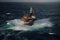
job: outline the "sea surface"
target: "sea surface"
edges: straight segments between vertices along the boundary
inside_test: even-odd
[[[59,37],[60,37],[60,3],[19,3],[19,2],[17,3],[17,2],[0,2],[0,40],[59,40]],[[22,26],[20,25],[21,22],[17,20],[20,20],[23,15],[24,11],[26,11],[29,16],[29,11],[31,6],[33,8],[34,12],[35,13],[37,20],[34,25],[33,25],[34,27],[33,28],[35,28],[34,30],[25,31],[25,30],[12,30],[12,29],[6,29],[8,27],[8,28],[11,27],[12,28],[12,27],[19,27],[20,26],[21,28]],[[41,23],[46,23],[46,25],[42,26],[42,28],[41,28],[41,25],[40,25]],[[14,25],[12,25],[12,21],[15,23],[15,26]],[[28,28],[27,29],[29,29],[31,27],[32,28],[31,26],[28,26]],[[7,23],[9,24],[8,26],[6,25]],[[38,27],[36,27],[36,25],[39,25]],[[25,29],[26,28],[26,26],[25,27],[23,27]],[[16,25],[18,24],[19,26]],[[38,30],[35,29],[37,28]],[[9,21],[9,23],[7,21]],[[18,21],[17,23],[16,21]],[[10,22],[11,24],[9,24]],[[38,24],[36,24],[37,22]],[[45,27],[47,25],[47,27]],[[13,20],[11,21],[11,20]],[[48,26],[50,26],[48,27]],[[20,22],[20,23],[19,22]],[[51,26],[51,27],[50,27]],[[39,28],[39,29],[38,28]],[[49,32],[50,32],[50,33]]]

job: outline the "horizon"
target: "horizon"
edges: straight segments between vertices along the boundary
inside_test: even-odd
[[[42,2],[40,3],[51,2],[60,2],[60,0],[0,0],[0,2],[33,2],[37,3]]]
[[[60,3],[60,2],[0,2],[1,3]]]

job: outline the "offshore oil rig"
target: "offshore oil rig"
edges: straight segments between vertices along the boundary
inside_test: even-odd
[[[21,19],[22,22],[23,20],[24,24],[29,25],[33,25],[35,20],[36,20],[36,15],[35,17],[34,11],[32,7],[30,7],[30,13],[29,11],[30,14],[28,16],[26,12],[24,12],[24,14]]]

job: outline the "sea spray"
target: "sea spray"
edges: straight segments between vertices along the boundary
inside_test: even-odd
[[[18,30],[22,30],[26,31],[31,30],[36,30],[47,27],[52,27],[52,23],[51,23],[49,18],[45,18],[47,19],[42,19],[36,20],[32,26],[26,25],[24,25],[24,22],[19,19],[17,19],[11,20],[7,22],[7,25],[11,24],[14,26],[11,27],[7,26],[9,27],[6,29]],[[10,26],[11,26],[12,25],[10,25]]]

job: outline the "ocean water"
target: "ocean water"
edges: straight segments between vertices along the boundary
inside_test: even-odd
[[[59,10],[60,10],[60,6],[59,3],[16,3],[16,2],[12,3],[11,2],[7,3],[6,2],[5,3],[0,3],[0,28],[1,30],[0,30],[0,38],[1,38],[1,40],[59,40],[58,35],[60,35],[59,33],[60,33],[60,11]],[[37,20],[35,22],[33,26],[22,25],[21,21],[19,21],[23,15],[24,11],[26,11],[28,15],[29,14],[30,6],[32,6],[33,9],[34,9],[34,12],[37,18]],[[29,31],[25,31],[25,30],[29,30]],[[52,33],[49,33],[49,32],[52,32]],[[13,29],[12,31],[11,29]],[[35,29],[33,30],[33,29]],[[8,21],[8,22],[7,21]],[[19,22],[20,22],[20,23]],[[10,29],[10,30],[9,30]],[[18,29],[19,29],[19,30]],[[18,30],[18,31],[17,30]]]

